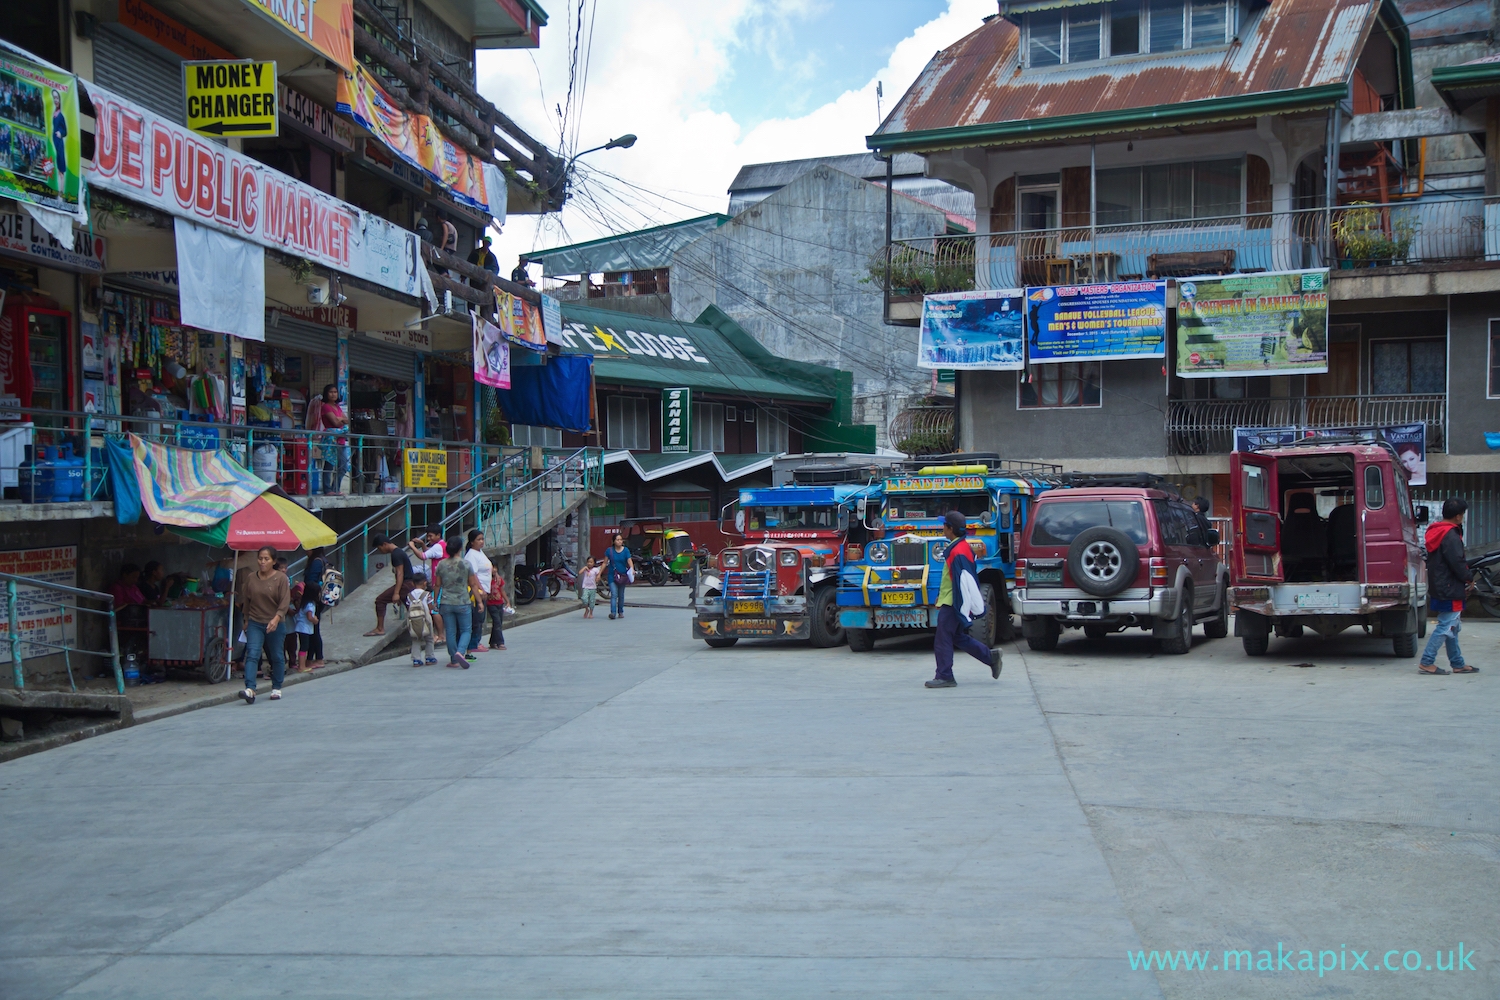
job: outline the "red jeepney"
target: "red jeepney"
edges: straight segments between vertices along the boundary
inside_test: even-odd
[[[1417,639],[1426,635],[1426,564],[1419,525],[1427,520],[1425,508],[1414,512],[1407,488],[1405,470],[1388,444],[1324,439],[1231,454],[1231,499],[1233,532],[1231,601],[1236,613],[1235,631],[1248,655],[1265,655],[1272,632],[1279,637],[1299,638],[1307,628],[1327,638],[1353,626],[1362,626],[1370,636],[1391,639],[1397,656],[1414,657]]]

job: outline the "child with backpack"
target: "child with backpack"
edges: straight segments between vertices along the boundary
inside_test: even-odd
[[[293,605],[297,610],[294,621],[294,632],[296,643],[297,666],[293,669],[299,673],[309,672],[312,668],[308,663],[318,622],[317,606],[314,594],[308,594],[303,584],[299,583],[293,587]]]
[[[413,587],[405,600],[411,647],[412,666],[435,665],[437,661],[434,646],[434,627],[432,609],[432,594],[427,588],[428,579],[425,573],[417,572],[412,577]]]

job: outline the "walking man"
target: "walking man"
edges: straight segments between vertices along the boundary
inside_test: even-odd
[[[984,615],[985,608],[975,572],[974,554],[966,539],[967,524],[961,511],[953,510],[945,514],[943,530],[949,542],[937,601],[938,619],[934,647],[936,670],[935,678],[924,683],[927,688],[948,688],[956,686],[953,671],[954,649],[958,647],[990,667],[993,679],[998,680],[1001,670],[1001,652],[987,647],[967,632],[974,618]]]
[[[1454,496],[1443,503],[1443,519],[1427,529],[1425,537],[1429,599],[1432,610],[1437,613],[1438,623],[1427,643],[1420,660],[1419,671],[1426,675],[1445,675],[1451,672],[1436,666],[1435,660],[1439,646],[1445,646],[1453,675],[1477,673],[1478,668],[1466,664],[1457,639],[1461,626],[1461,615],[1468,593],[1473,589],[1472,574],[1465,560],[1461,529],[1466,518],[1467,501]]]
[[[625,589],[629,581],[629,574],[633,569],[632,553],[624,544],[623,536],[617,532],[612,546],[604,551],[604,562],[611,595],[610,619],[622,618],[624,614],[624,603]]]

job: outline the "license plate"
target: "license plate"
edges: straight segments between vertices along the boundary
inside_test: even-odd
[[[1035,585],[1047,585],[1060,586],[1062,582],[1062,567],[1052,568],[1029,568],[1027,572],[1027,580],[1028,586]]]
[[[1307,608],[1336,607],[1339,603],[1337,595],[1331,593],[1314,592],[1310,593],[1303,593],[1295,595],[1295,602],[1298,607]]]
[[[895,592],[887,591],[882,593],[882,605],[915,605],[915,593],[911,591],[907,591]]]
[[[925,611],[890,611],[876,610],[875,615],[875,622],[877,627],[910,626],[923,627],[928,624],[928,617]]]
[[[731,614],[753,614],[760,615],[765,613],[765,602],[758,600],[736,600],[732,602]]]

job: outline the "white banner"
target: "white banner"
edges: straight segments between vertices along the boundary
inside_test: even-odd
[[[61,645],[76,646],[76,630],[75,611],[71,608],[60,608],[52,605],[66,603],[57,592],[22,584],[17,587],[18,633],[23,640],[21,654],[23,659],[58,654],[62,651],[51,647]],[[76,588],[77,545],[0,552],[0,572]],[[8,647],[9,617],[0,613],[0,641]]]
[[[193,328],[235,335],[241,338],[263,342],[265,338],[265,256],[263,247],[180,218],[174,220],[182,324]]]
[[[245,155],[209,141],[159,115],[91,83],[85,83],[96,110],[95,156],[85,167],[88,182],[169,214],[296,256],[409,296],[424,298],[435,308],[436,296],[420,254],[420,239],[410,232],[277,171]]]

